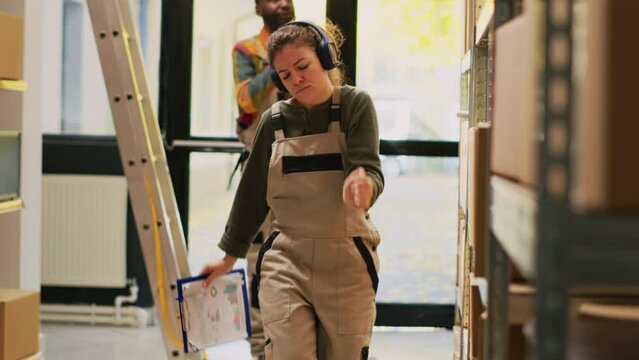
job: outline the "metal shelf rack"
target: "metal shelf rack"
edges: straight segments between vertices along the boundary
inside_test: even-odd
[[[521,189],[510,187],[498,180],[492,180],[491,233],[488,243],[488,318],[484,358],[494,360],[509,358],[507,343],[509,329],[508,308],[511,261],[519,267],[524,278],[535,285],[534,347],[530,353],[531,359],[556,360],[565,359],[567,355],[568,322],[571,293],[586,288],[598,291],[635,290],[639,288],[639,216],[591,215],[576,214],[571,208],[570,201],[571,186],[570,137],[573,119],[572,98],[572,0],[546,1],[545,40],[545,65],[542,86],[544,104],[540,119],[543,133],[538,144],[539,174],[536,195]],[[494,27],[512,17],[514,5],[512,0],[495,0]],[[550,134],[565,134],[561,149],[550,145]]]

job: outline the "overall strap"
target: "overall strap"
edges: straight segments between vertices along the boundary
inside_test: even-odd
[[[271,119],[272,119],[275,137],[276,140],[283,139],[284,135],[283,128],[284,130],[284,117],[281,111],[281,105],[279,100],[278,102],[274,103],[270,110],[272,110],[271,115]]]
[[[341,86],[334,86],[333,91],[331,108],[330,109],[330,123],[329,132],[340,131],[341,113]]]

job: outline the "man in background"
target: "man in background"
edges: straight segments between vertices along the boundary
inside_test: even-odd
[[[292,0],[255,0],[255,8],[256,14],[262,17],[264,25],[259,34],[236,43],[233,50],[233,57],[235,92],[240,114],[237,123],[237,133],[240,140],[250,150],[257,125],[263,112],[271,106],[277,99],[277,91],[270,78],[270,71],[266,51],[266,42],[271,33],[284,24],[295,19],[294,8]]]
[[[278,99],[278,92],[271,80],[266,47],[266,43],[271,33],[287,22],[294,20],[295,16],[293,0],[255,0],[255,13],[263,19],[263,26],[260,32],[254,36],[236,43],[232,51],[236,99],[239,107],[239,116],[236,129],[239,140],[245,145],[246,149],[240,161],[246,159],[252,145],[256,129],[262,114],[266,110]],[[269,235],[270,217],[268,217],[250,247],[247,256],[247,269],[250,286],[251,302],[251,309],[250,313],[252,333],[251,341],[251,353],[254,360],[264,359],[264,335],[261,318],[256,297],[257,283],[255,279],[255,267],[259,251],[265,237]]]

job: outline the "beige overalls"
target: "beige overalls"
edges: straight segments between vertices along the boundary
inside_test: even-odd
[[[258,259],[259,299],[266,337],[266,360],[296,360],[315,359],[352,360],[367,359],[372,328],[376,316],[375,297],[378,280],[378,260],[376,249],[380,237],[364,210],[345,206],[342,197],[344,179],[345,135],[340,128],[340,88],[336,87],[333,94],[329,132],[290,138],[284,138],[285,120],[277,103],[272,106],[272,119],[277,123],[269,168],[267,198],[274,220],[274,228],[280,230],[271,234],[262,247]]]

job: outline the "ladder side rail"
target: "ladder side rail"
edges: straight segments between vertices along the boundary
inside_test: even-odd
[[[133,22],[128,0],[119,0],[122,22],[126,30],[128,45],[131,56],[133,70],[136,76],[137,88],[140,95],[137,100],[143,114],[144,124],[152,155],[152,162],[156,169],[157,179],[160,184],[162,203],[165,209],[166,218],[164,222],[168,227],[171,234],[172,245],[175,253],[180,277],[190,276],[186,246],[185,236],[176,202],[174,190],[169,171],[168,163],[160,130],[151,99],[147,84],[138,33]]]
[[[129,112],[129,121],[133,126],[141,141],[136,143],[142,156],[139,160],[142,162],[145,173],[145,186],[147,186],[147,196],[151,198],[154,204],[156,220],[152,224],[159,227],[163,254],[165,263],[169,261],[176,263],[177,259],[171,233],[166,229],[170,229],[165,225],[170,221],[165,217],[167,213],[163,194],[169,190],[162,188],[158,180],[162,172],[157,169],[155,160],[157,155],[153,148],[152,141],[153,137],[146,125],[153,120],[147,120],[140,104],[139,84],[145,79],[139,75],[145,73],[143,68],[137,73],[134,68],[134,59],[136,55],[140,55],[140,51],[132,51],[129,41],[130,37],[123,21],[123,9],[128,9],[128,3],[116,3],[117,15],[117,22],[111,24],[114,28],[118,27],[121,33],[120,40],[115,43],[120,46],[115,48],[116,53],[117,67],[121,73],[121,79],[123,83],[122,92],[127,94],[127,105]],[[170,283],[174,283],[179,276],[177,263],[167,267],[167,275]],[[163,155],[163,148],[159,149]]]

